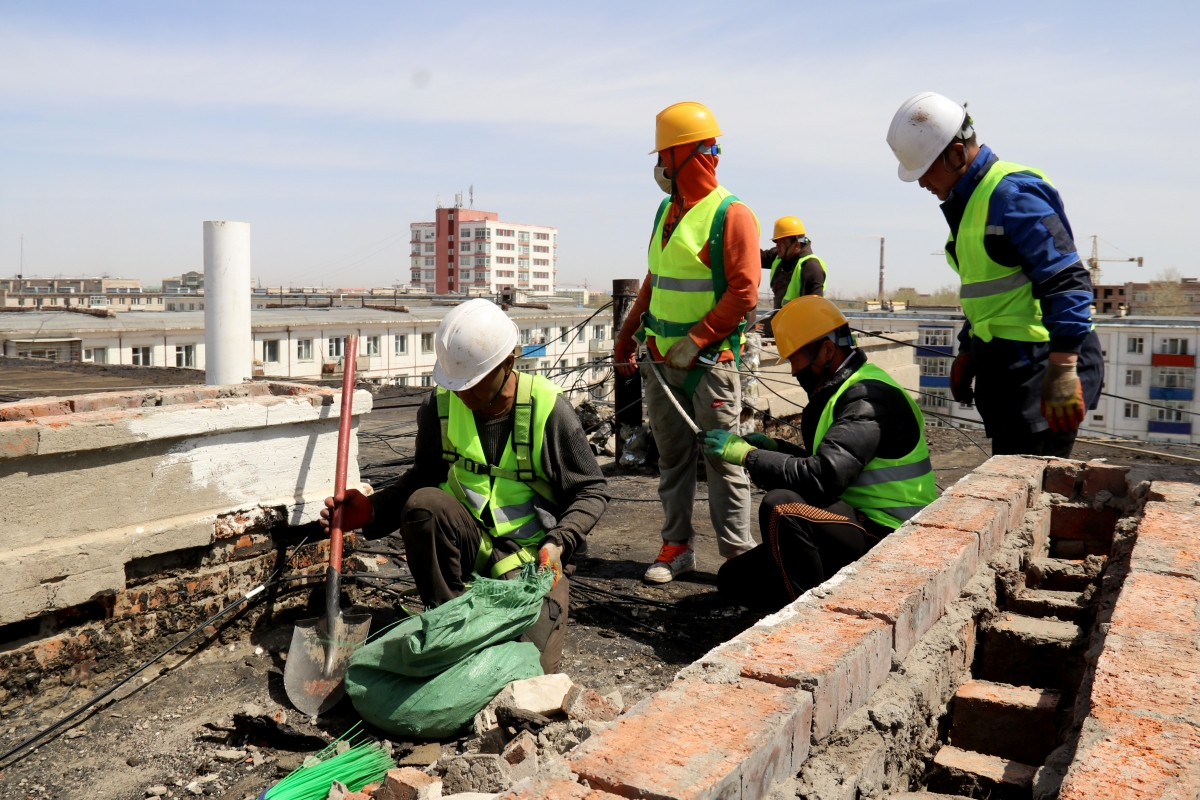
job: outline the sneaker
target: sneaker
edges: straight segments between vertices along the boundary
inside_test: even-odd
[[[695,553],[690,544],[676,544],[664,542],[655,563],[648,568],[643,579],[648,582],[662,584],[670,582],[678,575],[694,571],[696,567]]]

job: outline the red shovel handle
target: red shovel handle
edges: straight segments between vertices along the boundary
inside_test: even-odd
[[[335,503],[330,526],[330,566],[332,570],[339,571],[342,558],[342,509],[346,487],[352,420],[352,412],[358,344],[358,335],[349,335],[347,339],[343,365],[343,378],[334,490],[334,499]]]

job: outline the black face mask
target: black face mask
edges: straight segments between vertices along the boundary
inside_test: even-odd
[[[811,367],[806,367],[795,374],[794,376],[807,395],[811,398],[825,378],[825,372],[815,373],[811,370]]]

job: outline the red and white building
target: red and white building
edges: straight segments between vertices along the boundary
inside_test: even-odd
[[[494,294],[505,288],[514,288],[533,295],[553,295],[556,287],[557,228],[500,221],[497,213],[457,207],[436,209],[434,222],[411,222],[411,284],[429,293]]]

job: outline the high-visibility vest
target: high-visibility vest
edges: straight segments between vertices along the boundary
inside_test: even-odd
[[[485,527],[474,570],[481,574],[494,549],[494,539],[502,538],[516,541],[522,547],[517,552],[502,559],[491,568],[490,577],[498,578],[507,572],[535,559],[540,543],[546,534],[536,513],[536,508],[557,509],[557,502],[542,465],[542,451],[546,424],[561,388],[543,377],[516,372],[518,380],[512,431],[498,466],[488,465],[472,413],[454,393],[439,387],[436,395],[441,434],[443,459],[453,464],[440,488],[451,494],[465,506],[475,518],[484,523],[484,509],[490,510],[491,527]]]
[[[648,252],[649,270],[652,290],[649,311],[643,318],[647,336],[654,336],[659,353],[665,355],[673,344],[688,334],[691,328],[713,309],[726,287],[724,267],[724,216],[729,204],[741,201],[719,185],[679,220],[665,248],[662,243],[663,229],[670,200],[665,198],[659,210]],[[740,353],[743,336],[740,327],[711,349],[717,352],[728,348]],[[698,256],[707,240],[711,266],[706,266]]]
[[[1007,267],[996,262],[987,255],[984,238],[989,232],[987,220],[991,196],[1002,179],[1010,174],[1021,172],[1033,174],[1049,182],[1041,171],[1009,162],[996,161],[976,187],[968,201],[956,237],[952,233],[947,240],[956,246],[946,248],[947,261],[961,278],[960,298],[964,313],[971,326],[971,334],[988,343],[994,337],[1027,342],[1049,342],[1049,333],[1043,324],[1040,303],[1033,295],[1031,279],[1018,267]]]
[[[825,273],[826,278],[822,285],[823,293],[827,284],[828,273],[824,260],[813,254],[809,254],[797,260],[782,301],[782,305],[801,296],[802,282],[800,275],[802,264],[809,259],[816,258]],[[771,268],[769,282],[773,284],[773,278],[782,260],[776,256]]]
[[[909,395],[891,376],[875,365],[866,363],[844,381],[826,404],[818,421],[813,443],[814,453],[833,423],[835,405],[843,393],[862,380],[876,380],[895,388],[907,401],[919,430],[919,438],[915,447],[906,455],[897,459],[872,458],[854,481],[839,498],[880,525],[895,529],[937,498],[937,489],[924,434],[924,420],[921,411]]]

